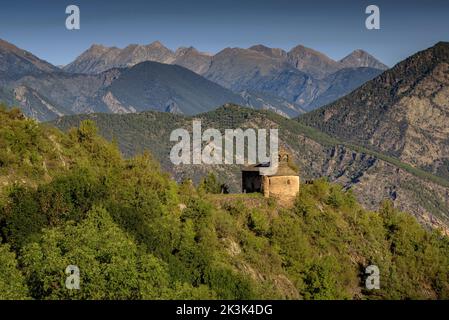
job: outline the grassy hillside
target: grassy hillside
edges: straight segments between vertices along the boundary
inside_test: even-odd
[[[275,201],[256,195],[216,195],[205,193],[203,188],[196,190],[189,182],[177,184],[160,170],[158,163],[148,154],[123,159],[115,145],[98,136],[93,122],[86,120],[67,134],[23,118],[17,110],[10,111],[0,110],[0,145],[1,149],[0,177],[4,182],[0,190],[0,298],[69,299],[253,299],[362,299],[449,298],[449,240],[438,233],[425,231],[409,214],[399,212],[386,202],[378,212],[365,211],[350,193],[321,179],[303,186],[294,204],[291,208],[279,207]],[[372,264],[380,268],[381,289],[372,291],[365,289],[365,267]],[[77,265],[81,272],[81,290],[67,290],[65,269],[69,265]]]

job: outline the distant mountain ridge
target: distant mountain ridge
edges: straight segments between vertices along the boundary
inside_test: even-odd
[[[143,61],[153,61],[170,64],[176,64],[187,68],[228,89],[240,94],[250,91],[259,94],[282,98],[287,102],[296,105],[299,113],[299,109],[309,110],[340,97],[348,93],[388,68],[388,67],[363,50],[356,50],[340,61],[336,61],[315,50],[299,45],[288,51],[278,48],[272,48],[259,44],[246,49],[242,48],[226,48],[213,55],[202,53],[192,47],[186,48],[179,48],[175,51],[170,50],[157,41],[149,45],[132,45],[122,49],[93,46],[64,68],[65,71],[90,74],[101,72],[114,67],[128,67]],[[346,77],[331,76],[338,72],[345,73]],[[371,68],[369,72],[359,68]],[[326,98],[318,96],[326,92]],[[336,83],[331,81],[341,81]]]
[[[335,99],[351,91],[383,70],[372,69],[368,72],[359,68],[345,68],[338,70],[346,76],[337,77],[331,74],[322,79],[315,78],[311,73],[322,64],[312,65],[323,56],[316,52],[299,46],[293,50],[298,65],[306,65],[310,67],[306,72],[296,69],[289,61],[289,52],[260,45],[248,49],[228,48],[215,55],[200,52],[193,47],[179,48],[174,52],[156,41],[146,46],[131,45],[123,49],[93,45],[74,62],[60,69],[3,40],[0,44],[0,101],[15,105],[19,105],[28,116],[44,121],[63,115],[98,112],[122,113],[151,110],[191,114],[207,111],[226,102],[231,102],[254,108],[271,110],[286,117],[294,117],[331,99]],[[158,81],[150,80],[143,91],[133,96],[127,95],[127,99],[122,100],[107,88],[120,78],[126,69],[131,69],[144,62],[161,63],[167,67],[152,66],[160,71],[165,70],[174,78],[160,82],[162,75],[157,75]],[[184,76],[197,84],[203,84],[204,88],[191,87],[189,83],[183,80]],[[127,81],[125,85],[129,88],[143,88],[141,84]],[[114,84],[114,92],[124,92]],[[180,67],[173,72],[172,64]],[[224,88],[208,83],[207,79]],[[214,88],[209,94],[205,87]],[[301,56],[298,52],[302,50],[306,53]],[[299,59],[306,59],[304,63],[299,63]],[[198,79],[202,75],[206,80]],[[182,82],[184,88],[179,87]]]
[[[200,52],[193,47],[181,47],[174,51],[166,47],[159,41],[155,41],[147,45],[132,44],[122,49],[94,44],[71,63],[63,67],[65,71],[76,73],[100,73],[112,68],[129,67],[145,61],[153,61],[163,63],[180,65],[200,74],[204,74],[208,69],[214,56],[218,55],[227,50],[239,50],[244,54],[249,51],[256,51],[270,58],[283,60],[293,67],[318,79],[322,78],[343,68],[369,67],[381,70],[387,70],[387,66],[368,53],[360,49],[354,51],[340,61],[336,61],[318,51],[299,45],[288,51],[278,48],[271,48],[261,44],[252,46],[247,49],[239,48],[226,48],[216,54],[211,54]]]
[[[336,99],[350,92],[362,84],[383,72],[383,69],[377,69],[369,67],[359,67],[363,64],[358,61],[354,63],[355,67],[350,68],[335,61],[316,51],[300,46],[288,52],[259,45],[249,49],[233,48],[226,48],[213,56],[209,69],[204,75],[208,79],[234,91],[239,92],[247,90],[280,97],[291,103],[296,104],[305,111],[321,106],[320,102],[324,103],[331,102],[330,98]],[[327,94],[327,98],[319,98],[331,88],[333,88],[332,94]],[[338,77],[332,75],[340,73],[347,75]]]
[[[174,52],[166,47],[158,40],[147,45],[141,45],[133,44],[121,49],[114,47],[107,47],[95,44],[83,53],[74,61],[63,68],[65,71],[73,73],[80,73],[95,74],[103,72],[113,68],[121,68],[130,67],[143,62],[150,61],[168,64],[176,64],[187,68],[199,74],[204,73],[210,63],[211,56],[200,52],[192,47],[187,48],[183,47],[179,48]]]
[[[293,117],[303,112],[298,106],[284,101],[282,98],[246,92],[245,97],[220,86],[181,66],[146,61],[135,65],[136,60],[127,60],[128,53],[132,52],[144,57],[169,62],[163,57],[167,52],[160,43],[154,43],[146,48],[131,46],[119,57],[123,63],[134,66],[119,68],[113,68],[98,74],[73,73],[62,70],[3,40],[0,44],[0,102],[20,106],[27,116],[43,121],[47,121],[63,115],[98,112],[115,113],[124,113],[148,110],[155,110],[173,113],[190,114],[205,112],[225,103],[232,102],[258,108],[274,110],[285,116]],[[91,47],[91,53],[103,56],[104,60],[92,61],[85,60],[85,68],[101,67],[117,52],[117,48],[111,48],[95,45]],[[203,61],[200,53],[192,48],[180,48],[177,53],[179,59],[188,57],[191,68],[201,68]],[[200,54],[198,61],[191,57]],[[155,53],[153,49],[160,49],[160,54]],[[279,111],[275,104],[280,104]],[[133,95],[127,94],[132,91]]]

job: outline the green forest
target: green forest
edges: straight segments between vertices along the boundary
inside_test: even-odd
[[[364,210],[350,191],[321,179],[302,185],[293,206],[285,207],[258,194],[221,194],[220,181],[211,173],[196,188],[187,180],[178,184],[161,167],[149,151],[131,158],[123,158],[114,140],[110,143],[98,135],[95,123],[89,119],[65,133],[49,125],[25,118],[18,109],[8,109],[2,106],[0,114],[0,299],[449,299],[449,239],[438,232],[424,229],[411,214],[397,211],[389,201],[376,212]],[[380,271],[380,289],[369,290],[365,286],[365,267],[376,264]],[[76,265],[80,271],[80,289],[66,289],[66,267]]]

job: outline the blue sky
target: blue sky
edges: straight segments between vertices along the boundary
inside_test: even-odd
[[[171,49],[191,45],[202,51],[214,53],[226,47],[248,47],[255,44],[263,44],[288,50],[299,44],[318,50],[335,59],[340,59],[355,49],[361,48],[371,53],[385,63],[391,66],[413,53],[431,46],[439,41],[449,41],[449,0],[443,0],[388,0],[336,0],[332,1],[318,0],[309,1],[291,0],[230,0],[224,1],[206,0],[129,0],[123,1],[107,0],[19,0],[9,1],[3,0],[0,10],[0,37],[56,65],[68,63],[94,43],[110,46],[124,47],[131,43],[146,44],[159,40]],[[70,31],[65,28],[65,7],[71,4],[79,5],[81,12],[81,31]],[[367,30],[365,26],[365,8],[371,4],[379,5],[381,12],[381,30]]]

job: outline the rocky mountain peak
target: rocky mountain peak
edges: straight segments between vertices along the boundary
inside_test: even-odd
[[[200,54],[200,53],[197,49],[192,46],[188,47],[180,47],[175,51],[175,55],[178,56],[189,54]]]
[[[182,47],[178,48],[174,54],[175,58],[173,63],[184,67],[198,74],[204,74],[208,69],[212,60],[212,56],[208,54],[200,52],[196,49],[191,46],[189,47]]]
[[[271,48],[261,44],[257,45],[255,45],[249,48],[249,50],[257,51],[263,53],[268,56],[274,58],[280,58],[282,59],[287,58],[287,53],[285,50],[278,48]]]
[[[109,48],[100,44],[94,44],[86,51],[94,52],[98,52],[105,51],[109,50]]]
[[[302,45],[297,45],[288,52],[291,55],[302,56],[307,57],[305,56],[314,57],[318,57],[321,59],[329,61],[336,62],[324,54],[320,52]]]
[[[86,59],[101,59],[103,55],[112,50],[117,49],[112,47],[107,47],[103,45],[99,44],[93,44],[91,47],[81,54],[79,58]]]
[[[161,48],[166,48],[160,41],[156,40],[149,44],[150,47]]]
[[[361,49],[357,49],[339,61],[343,67],[353,68],[354,67],[368,67],[385,70],[389,67],[382,63],[367,52]]]
[[[290,50],[287,54],[289,62],[296,68],[299,70],[307,73],[318,79],[321,79],[330,74],[335,72],[341,68],[338,62],[335,61],[324,54],[315,50],[306,47],[302,45],[298,45]]]

